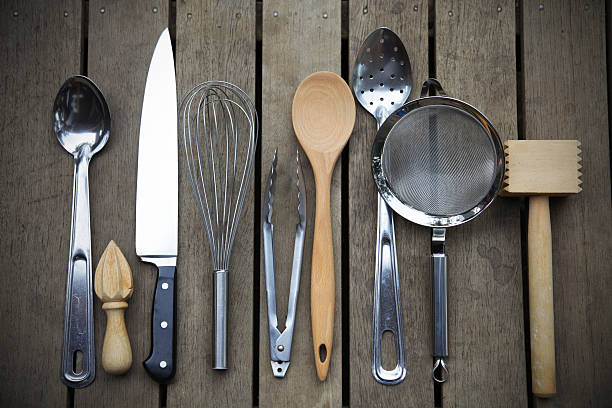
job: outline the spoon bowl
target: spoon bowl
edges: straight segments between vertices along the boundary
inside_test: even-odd
[[[308,157],[314,173],[316,188],[316,205],[311,277],[311,311],[314,353],[318,378],[322,381],[327,377],[332,348],[335,294],[333,243],[332,238],[330,204],[330,191],[332,174],[336,162],[342,150],[348,141],[354,126],[356,112],[354,100],[350,88],[340,76],[330,72],[317,72],[304,79],[296,91],[292,107],[293,126],[297,137]]]
[[[89,78],[82,76],[75,76],[68,79],[59,90],[53,108],[54,129],[60,144],[74,157],[74,173],[69,263],[67,275],[64,329],[60,375],[63,383],[72,388],[82,388],[92,383],[95,378],[95,352],[94,343],[91,242],[88,170],[90,158],[105,145],[109,137],[111,125],[111,117],[105,98],[99,89]]]
[[[409,58],[401,39],[391,30],[384,27],[380,27],[371,32],[364,41],[357,55],[353,70],[353,80],[352,85],[356,98],[365,109],[377,118],[378,128],[386,118],[394,111],[399,108],[408,100],[412,87],[412,70]]]
[[[333,167],[339,154],[347,143],[353,129],[355,118],[355,104],[350,89],[342,78],[332,72],[317,72],[305,78],[299,86],[294,97],[292,111],[293,125],[297,138],[311,161],[321,158],[332,159],[325,167],[329,170],[329,166]]]
[[[53,114],[54,130],[61,145],[70,153],[74,155],[85,143],[91,147],[91,155],[96,153],[108,142],[111,124],[109,109],[106,101],[100,90],[89,78],[82,76],[73,76],[66,81],[59,90],[53,106]]]

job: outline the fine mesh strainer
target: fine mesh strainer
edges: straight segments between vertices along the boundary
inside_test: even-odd
[[[383,124],[377,134],[372,151],[372,167],[374,179],[380,194],[391,208],[409,221],[432,228],[433,303],[434,323],[434,358],[433,379],[438,382],[446,382],[448,375],[445,359],[448,355],[446,281],[445,228],[458,225],[468,221],[483,212],[495,198],[501,186],[504,172],[503,146],[495,128],[483,114],[469,104],[447,96],[437,80],[429,79],[424,84],[420,98],[407,103],[392,114]],[[438,96],[426,96],[433,90],[438,91]]]

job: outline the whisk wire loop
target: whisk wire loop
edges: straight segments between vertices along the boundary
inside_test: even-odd
[[[258,118],[254,104],[245,92],[233,84],[221,81],[210,81],[198,85],[191,89],[183,99],[180,106],[182,123],[183,149],[186,165],[196,202],[201,213],[211,252],[214,270],[227,270],[230,256],[236,234],[238,221],[243,207],[251,176],[258,133]]]

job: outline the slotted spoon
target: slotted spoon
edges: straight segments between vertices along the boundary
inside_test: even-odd
[[[393,213],[378,193],[377,238],[373,317],[372,373],[375,379],[382,384],[391,385],[399,383],[405,378],[406,368],[402,327],[400,294],[394,228]],[[353,90],[357,99],[363,107],[375,117],[378,129],[388,116],[407,101],[412,87],[412,72],[410,62],[404,46],[399,37],[392,31],[382,26],[371,32],[364,41],[357,55],[353,70]],[[391,332],[394,338],[397,362],[396,368],[386,371],[382,365],[382,338],[384,332]]]

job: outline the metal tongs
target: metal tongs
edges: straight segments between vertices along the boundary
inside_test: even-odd
[[[290,356],[299,288],[306,224],[306,198],[304,181],[298,150],[296,159],[297,169],[298,205],[299,222],[296,227],[296,232],[287,316],[284,329],[282,333],[278,330],[278,322],[276,310],[276,299],[273,241],[272,207],[274,199],[277,157],[277,150],[275,150],[272,164],[266,187],[263,209],[263,224],[264,258],[268,318],[271,364],[274,376],[280,378],[284,377],[290,363]]]

